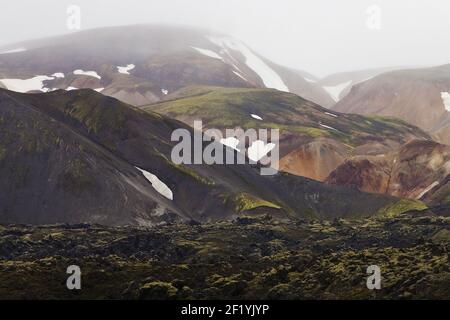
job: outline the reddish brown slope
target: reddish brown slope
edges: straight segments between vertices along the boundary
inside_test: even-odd
[[[346,161],[330,174],[326,181],[328,184],[351,186],[360,190],[370,192],[388,194],[401,197],[414,198],[420,198],[426,193],[443,181],[450,172],[450,147],[431,141],[413,141],[404,145],[397,151],[385,155],[373,156],[361,156],[350,159]]]

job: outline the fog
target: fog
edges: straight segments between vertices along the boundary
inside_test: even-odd
[[[21,0],[11,1],[1,0],[0,13],[0,45],[31,39],[72,32],[67,27],[67,6],[78,5],[81,9],[81,30],[105,26],[147,23],[157,23],[190,25],[220,31],[241,39],[257,52],[278,63],[310,72],[318,76],[322,76],[336,72],[387,66],[424,66],[450,63],[450,0],[425,0],[342,0],[275,0],[125,0]]]

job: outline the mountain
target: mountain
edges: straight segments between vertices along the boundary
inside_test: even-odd
[[[137,25],[133,26],[112,27],[83,31],[62,36],[19,43],[0,48],[0,80],[8,89],[21,92],[45,92],[57,89],[91,88],[131,104],[138,106],[162,100],[169,93],[189,85],[208,85],[213,86],[274,88],[279,90],[293,92],[325,106],[331,106],[333,101],[326,91],[311,80],[311,74],[278,65],[259,55],[242,42],[224,34],[189,28],[152,25]]]
[[[393,70],[400,69],[400,67],[387,67],[383,68],[377,68],[337,73],[329,75],[315,82],[328,92],[335,102],[337,102],[347,95],[350,91],[353,86],[357,84],[368,80],[380,74]]]
[[[293,174],[321,181],[326,179],[330,173],[350,156],[383,154],[394,150],[410,140],[417,139],[430,139],[429,135],[416,127],[395,119],[379,117],[370,117],[333,112],[294,94],[268,89],[201,87],[188,87],[168,95],[166,101],[145,106],[144,110],[163,114],[192,126],[194,120],[203,120],[204,129],[213,128],[223,129],[238,127],[245,128],[273,128],[280,129],[280,169]]]
[[[433,134],[440,143],[450,144],[450,64],[437,67],[394,71],[382,74],[364,82],[353,86],[349,94],[336,104],[332,109],[336,111],[369,115],[393,116],[404,120],[421,128]]]
[[[373,192],[414,199],[420,199],[429,193],[435,187],[442,183],[450,173],[450,147],[431,141],[420,141],[416,140],[410,142],[393,152],[376,156],[359,156],[347,160],[329,175],[326,181],[328,184],[350,186],[368,192]]]
[[[257,167],[249,165],[176,165],[169,158],[175,142],[170,141],[174,129],[181,128],[190,129],[182,123],[152,112],[146,112],[91,90],[58,91],[42,94],[22,94],[0,89],[0,222],[36,224],[47,223],[71,223],[86,222],[110,225],[145,225],[181,221],[194,221],[203,222],[232,219],[244,214],[267,214],[284,219],[307,217],[323,218],[368,216],[391,210],[397,210],[396,204],[403,201],[393,197],[369,194],[338,186],[328,186],[319,182],[281,172],[274,176],[261,176]],[[226,148],[225,152],[234,152],[231,148]]]

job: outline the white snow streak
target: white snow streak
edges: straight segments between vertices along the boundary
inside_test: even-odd
[[[24,48],[17,48],[15,49],[9,50],[1,52],[0,53],[1,54],[17,53],[26,51],[26,49]]]
[[[219,55],[213,51],[206,49],[199,48],[191,46],[191,48],[195,49],[196,50],[200,53],[206,56],[213,58],[218,59],[223,61],[223,58]]]
[[[302,77],[308,82],[315,83],[318,81],[305,77]]]
[[[441,92],[441,96],[444,106],[447,111],[450,111],[450,96],[449,92]]]
[[[73,74],[78,75],[82,75],[94,77],[100,79],[101,79],[101,76],[98,75],[96,71],[84,71],[80,69],[78,69],[73,71]]]
[[[288,88],[285,84],[280,76],[272,69],[259,57],[255,54],[245,45],[239,41],[236,40],[229,37],[209,37],[209,40],[220,47],[224,49],[225,53],[229,49],[239,52],[244,56],[246,65],[256,73],[260,77],[264,84],[268,88],[274,88],[283,91],[289,92]]]
[[[128,72],[132,70],[136,67],[135,66],[134,64],[128,64],[128,65],[124,67],[122,66],[117,66],[118,72],[122,74],[126,74],[129,75],[130,73]]]
[[[337,115],[327,112],[324,113],[326,114],[334,117],[339,117]]]
[[[233,71],[233,73],[245,81],[248,82],[248,80],[244,78],[241,74],[235,71]]]
[[[325,128],[333,130],[338,131],[338,130],[332,127],[325,125],[321,123],[319,123],[319,125]]]
[[[58,72],[53,74],[50,76],[57,78],[63,78],[65,77],[64,73]]]
[[[343,91],[350,85],[351,85],[352,81],[350,79],[350,81],[336,85],[337,86],[323,86],[323,87],[331,96],[336,102],[340,100],[340,96]]]
[[[419,199],[423,197],[426,193],[439,184],[439,183],[440,182],[436,181],[431,184],[431,185],[426,188],[418,195],[416,199]]]
[[[170,200],[173,200],[173,193],[169,187],[164,183],[155,175],[149,172],[144,170],[137,167],[136,167],[143,175],[152,185],[153,188],[159,193],[165,197]]]
[[[258,120],[263,120],[260,116],[255,114],[251,114],[251,117]]]
[[[46,92],[49,90],[44,87],[43,81],[49,80],[53,80],[55,78],[44,75],[38,75],[34,77],[27,79],[0,79],[0,80],[8,90],[24,93],[31,91],[39,91]]]

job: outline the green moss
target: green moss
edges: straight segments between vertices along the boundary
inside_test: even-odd
[[[101,108],[97,107],[96,103],[92,102],[88,104],[82,101],[76,103],[71,106],[70,115],[79,121],[84,123],[91,132],[98,133],[107,128],[115,132],[121,132],[125,120],[124,109],[120,106],[118,102],[111,100],[111,104],[106,108]]]
[[[397,118],[384,116],[374,115],[372,116],[367,116],[367,118],[371,119],[388,124],[393,125],[391,124],[405,126],[409,126],[411,125],[407,122],[403,120]]]
[[[0,299],[178,299],[182,300],[235,299],[242,300],[273,299],[449,299],[450,272],[446,245],[449,240],[450,221],[448,217],[415,215],[400,215],[394,218],[328,221],[279,221],[262,217],[252,218],[252,223],[228,222],[207,223],[200,225],[175,224],[142,228],[138,227],[106,227],[95,225],[73,228],[66,225],[37,226],[15,225],[0,225],[0,244],[1,248],[0,271]],[[82,266],[82,290],[67,290],[65,283],[67,279],[66,267],[74,263]],[[382,290],[366,290],[367,265],[377,264],[383,273]]]
[[[324,114],[325,110],[318,106],[293,94],[265,89],[202,87],[190,87],[179,94],[180,98],[142,107],[146,112],[158,112],[180,120],[192,126],[191,119],[202,119],[205,127],[224,128],[240,127],[244,129],[252,128],[257,129],[264,128],[281,130],[285,133],[305,135],[312,138],[327,137],[333,138],[352,147],[367,143],[368,138],[374,137],[387,139],[395,135],[403,136],[406,132],[410,133],[417,129],[401,120],[385,117],[368,117],[356,115],[344,115],[337,119],[330,119]],[[258,121],[250,117],[251,113],[257,113],[263,117],[263,121]],[[319,126],[321,121],[338,130],[330,130]]]
[[[215,185],[215,182],[212,180],[202,176],[199,174],[194,170],[190,168],[186,165],[180,164],[179,165],[175,164],[165,156],[165,155],[155,148],[154,151],[155,155],[160,157],[164,159],[168,165],[172,166],[174,168],[180,172],[193,178],[199,182],[206,185],[211,186]]]
[[[140,293],[139,298],[142,299],[158,300],[163,299],[170,299],[175,297],[177,293],[178,289],[176,288],[170,283],[159,281],[155,281],[144,284],[140,289]]]
[[[214,181],[200,175],[198,173],[191,169],[187,166],[182,164],[178,165],[174,164],[175,163],[170,162],[172,166],[176,168],[176,169],[184,174],[189,176],[193,178],[199,182],[206,185],[211,186],[215,185],[215,183]]]
[[[235,196],[233,200],[235,204],[236,213],[237,212],[241,212],[255,209],[261,207],[265,207],[277,209],[281,209],[281,207],[273,203],[253,196],[247,193],[241,193],[236,196]]]
[[[432,240],[435,242],[442,242],[449,243],[450,241],[450,230],[446,229],[441,229],[432,236]]]
[[[415,210],[419,211],[426,210],[427,206],[422,202],[418,200],[408,199],[402,199],[397,202],[393,204],[383,208],[379,210],[378,214],[382,216],[389,217],[394,217],[400,214],[410,211],[415,211]]]

